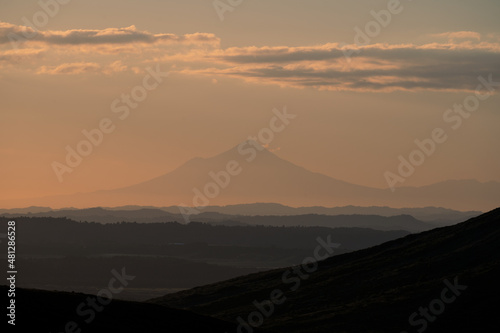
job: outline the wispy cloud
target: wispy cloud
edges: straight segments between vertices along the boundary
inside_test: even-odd
[[[458,40],[474,40],[478,41],[481,40],[481,34],[471,31],[459,31],[455,32],[448,32],[436,34],[431,34],[430,36],[434,38],[445,38],[451,41]]]
[[[207,33],[199,33],[180,35],[164,33],[160,34],[156,34],[145,31],[140,31],[133,25],[125,28],[91,29],[75,29],[63,31],[36,31],[29,27],[19,26],[4,22],[0,22],[0,44],[11,43],[12,39],[17,40],[22,43],[39,42],[58,45],[83,45],[121,44],[140,43],[151,44],[163,42],[180,43],[202,43],[219,44],[220,40],[215,35]],[[16,35],[20,39],[15,39]],[[27,38],[24,36],[31,36]]]
[[[110,74],[127,70],[127,66],[123,65],[122,61],[116,61],[108,65],[101,65],[96,63],[90,62],[68,63],[61,64],[57,66],[42,66],[37,70],[37,74],[47,74],[54,75],[67,74],[72,75],[90,73],[99,73]]]
[[[31,59],[35,59],[40,58],[40,56],[46,51],[42,49],[35,49],[27,48],[29,49],[14,50],[10,50],[0,51],[0,63],[2,62],[13,63],[17,63]]]
[[[37,72],[39,74],[49,74],[53,75],[62,74],[72,74],[93,73],[100,72],[101,68],[100,64],[94,63],[86,63],[83,62],[79,63],[67,63],[56,66],[41,66]]]

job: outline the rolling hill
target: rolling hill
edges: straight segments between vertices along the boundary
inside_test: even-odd
[[[122,332],[126,333],[149,332],[180,332],[184,333],[201,332],[210,332],[217,333],[236,330],[236,325],[230,323],[185,311],[168,308],[152,304],[117,300],[113,300],[110,304],[103,306],[96,304],[94,309],[88,300],[96,300],[95,296],[80,293],[54,292],[17,288],[16,293],[16,325],[8,328],[12,331],[27,332],[32,331],[55,332]],[[0,285],[0,292],[6,296],[8,287]],[[78,307],[84,315],[78,315],[77,311]]]
[[[305,266],[275,270],[250,275],[157,298],[152,303],[184,309],[234,322],[256,322],[256,310],[270,315],[260,315],[263,319],[259,326],[279,332],[417,332],[480,332],[498,330],[497,303],[500,293],[497,284],[500,278],[500,208],[490,212],[454,226],[440,228],[418,234],[411,235],[371,248],[329,258],[320,262],[316,270],[305,271]],[[283,292],[271,310],[268,302],[263,308],[264,301],[271,299],[276,290]],[[434,310],[426,318],[420,311],[430,307]]]

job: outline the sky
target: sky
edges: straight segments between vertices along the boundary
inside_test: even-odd
[[[418,160],[417,148],[424,152],[413,173],[395,186],[421,186],[451,179],[476,179],[482,182],[500,181],[499,125],[500,39],[500,2],[493,0],[387,0],[383,1],[259,0],[180,0],[84,0],[0,1],[0,189],[0,200],[94,191],[132,185],[172,171],[193,157],[211,157],[230,149],[268,126],[274,109],[285,110],[297,117],[266,146],[278,156],[298,165],[350,183],[379,188],[388,188],[388,172],[397,176],[401,158]],[[66,159],[68,148],[88,153],[71,167]],[[89,147],[81,144],[86,132],[96,142]]]

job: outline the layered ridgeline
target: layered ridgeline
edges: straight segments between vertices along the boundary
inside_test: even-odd
[[[498,328],[497,305],[500,294],[497,284],[500,278],[500,208],[454,226],[436,229],[419,234],[412,235],[371,248],[330,258],[319,262],[317,267],[312,264],[254,274],[165,296],[150,301],[154,303],[189,310],[240,324],[240,332],[251,332],[257,326],[280,332],[424,332],[465,332],[494,331]],[[311,250],[311,254],[326,253]]]
[[[477,210],[486,211],[495,208],[500,199],[500,183],[494,182],[483,183],[473,180],[452,180],[421,187],[400,187],[395,191],[356,185],[305,169],[281,158],[254,143],[246,142],[212,158],[195,158],[169,173],[159,176],[138,184],[117,189],[70,195],[16,200],[0,201],[0,207],[24,207],[34,205],[50,206],[55,208],[68,207],[78,207],[136,205],[167,206],[173,205],[194,206],[222,205],[263,202],[274,202],[294,206],[341,206],[348,205],[367,206],[418,207],[434,206],[462,210]]]
[[[191,288],[265,270],[299,264],[315,245],[317,237],[331,236],[335,242],[342,244],[337,250],[338,254],[369,247],[405,236],[409,232],[397,230],[389,231],[355,228],[248,226],[225,226],[194,222],[187,224],[173,223],[144,223],[126,222],[107,224],[88,222],[78,222],[65,218],[43,217],[15,217],[17,237],[17,264],[23,269],[16,282],[18,287],[90,293],[96,290],[105,283],[110,271],[117,267],[126,267],[129,272],[140,277],[117,298],[142,301],[181,289]],[[0,226],[6,227],[7,219],[0,216]]]
[[[438,226],[451,225],[482,214],[478,211],[468,211],[464,212],[436,207],[414,208],[362,207],[357,206],[335,207],[302,207],[296,208],[273,203],[257,203],[223,206],[208,206],[197,211],[184,207],[171,206],[167,207],[135,206],[127,206],[108,208],[99,207],[83,209],[66,208],[54,210],[48,207],[31,207],[16,209],[0,209],[0,216],[12,219],[22,217],[42,217],[67,218],[77,221],[82,221],[104,223],[129,222],[146,223],[169,222],[179,222],[184,223],[193,221],[209,223],[215,225],[243,226],[248,225],[283,226],[321,226],[335,228],[345,227],[369,228],[379,230],[404,230],[412,232],[425,231]],[[193,213],[181,215],[181,211]]]
[[[275,203],[255,203],[251,204],[242,204],[219,206],[205,206],[196,214],[190,214],[193,220],[201,221],[197,217],[203,218],[204,213],[218,214],[224,218],[228,216],[285,216],[314,214],[331,216],[342,215],[374,215],[387,217],[405,215],[409,215],[424,222],[443,223],[462,222],[467,219],[480,215],[482,211],[460,211],[437,207],[409,208],[395,208],[379,206],[364,207],[360,206],[327,207],[319,206],[312,206],[292,207]],[[123,219],[115,221],[157,222],[158,218],[173,219],[178,219],[182,209],[187,211],[190,207],[169,206],[163,207],[128,205],[127,206],[81,209],[70,208],[60,209],[52,209],[48,207],[41,207],[33,206],[22,208],[0,209],[0,214],[4,216],[43,216],[76,218],[91,216],[109,216]],[[94,221],[98,222],[108,222],[106,221]]]
[[[309,266],[275,270],[241,277],[159,298],[146,303],[100,300],[91,295],[16,289],[16,326],[22,330],[38,330],[54,332],[74,331],[78,329],[94,332],[260,332],[252,324],[276,332],[472,332],[495,331],[498,327],[496,303],[500,294],[497,285],[500,275],[500,253],[498,249],[500,238],[500,208],[481,216],[451,227],[437,229],[386,243],[372,248],[330,258],[320,262],[317,268],[309,261]],[[324,256],[329,250],[336,251],[336,244],[330,244],[327,236],[312,250],[310,255]],[[123,286],[130,277],[122,272]],[[0,292],[7,294],[7,286],[0,286]],[[114,299],[116,295],[103,291],[101,296],[111,295]],[[115,283],[113,291],[120,291],[119,285]],[[271,308],[268,298],[275,302]],[[130,284],[140,279],[140,274]],[[117,276],[113,273],[107,279]]]
[[[32,213],[0,213],[0,217],[13,218],[31,217],[40,218],[46,217],[61,218],[67,218],[80,221],[103,223],[131,222],[144,223],[171,222],[204,222],[216,225],[245,226],[254,225],[277,226],[321,226],[335,228],[369,228],[379,230],[404,230],[412,232],[428,230],[443,223],[456,223],[452,220],[434,220],[426,222],[421,221],[409,215],[384,216],[372,215],[325,215],[311,214],[292,216],[283,216],[269,215],[259,216],[229,215],[212,212],[201,213],[196,215],[189,215],[173,214],[161,209],[153,208],[132,210],[105,209],[97,207],[98,208],[60,210]],[[465,211],[462,215],[468,215]]]

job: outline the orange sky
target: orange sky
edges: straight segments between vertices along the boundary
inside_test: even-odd
[[[396,172],[399,154],[406,157],[415,149],[414,141],[429,138],[434,128],[445,128],[448,138],[403,185],[419,186],[449,179],[476,179],[482,181],[500,181],[499,130],[499,96],[492,94],[454,130],[443,118],[448,109],[474,95],[481,76],[500,82],[500,37],[497,1],[441,1],[402,2],[401,9],[366,45],[355,45],[356,27],[365,30],[366,24],[375,20],[372,11],[386,10],[388,1],[358,2],[291,1],[246,2],[225,13],[222,22],[210,2],[192,0],[179,3],[171,1],[74,1],[51,9],[54,15],[42,22],[44,9],[35,2],[2,4],[0,19],[0,106],[1,200],[109,189],[134,184],[168,172],[195,156],[210,157],[233,147],[268,124],[273,108],[287,107],[298,118],[274,139],[269,148],[279,156],[303,167],[347,182],[381,188],[388,186],[383,174],[387,171]],[[54,162],[65,164],[67,145],[73,149],[86,137],[81,131],[98,128],[103,119],[109,119],[113,127],[71,173],[65,173],[60,182],[54,168]],[[349,49],[356,50],[349,59],[344,56]],[[37,19],[45,24],[35,31]],[[132,101],[127,104],[125,95],[132,95]],[[26,29],[27,21],[35,26]]]

